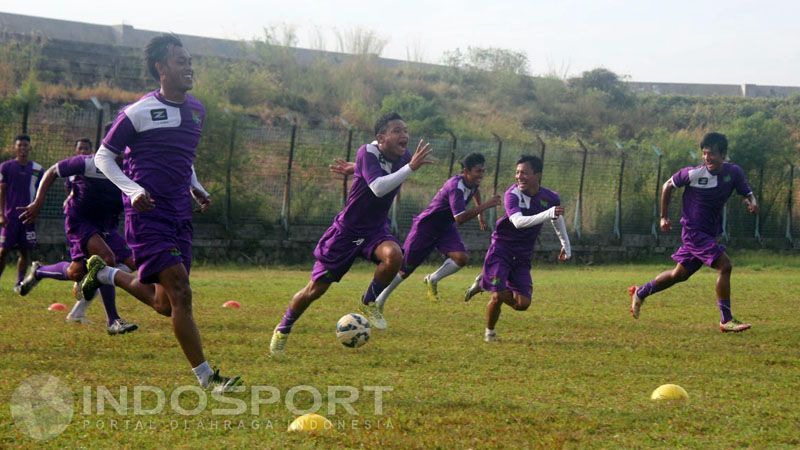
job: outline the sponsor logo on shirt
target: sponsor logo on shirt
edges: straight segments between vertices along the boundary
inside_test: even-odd
[[[726,183],[730,182],[731,181],[731,177],[730,175],[726,175],[723,177],[723,181]]]
[[[703,186],[708,184],[709,180],[707,177],[700,177],[698,180],[698,184]]]
[[[199,111],[195,110],[192,110],[192,120],[194,123],[199,125],[201,122],[200,114]]]
[[[150,111],[151,120],[156,121],[164,121],[168,119],[167,111],[164,107],[159,109],[155,109],[151,110]]]
[[[544,208],[548,208],[549,206],[549,202],[544,199],[540,199],[540,206]]]

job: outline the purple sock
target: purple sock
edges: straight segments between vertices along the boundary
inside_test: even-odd
[[[63,261],[58,263],[51,265],[40,266],[36,271],[34,275],[36,279],[40,280],[44,278],[49,278],[63,281],[68,280],[67,274],[67,270],[70,264],[68,261]]]
[[[381,294],[386,287],[387,286],[380,282],[377,279],[373,279],[362,299],[364,305],[375,302],[377,297]]]
[[[115,299],[115,287],[110,285],[102,285],[99,289],[100,293],[106,313],[107,317],[107,324],[110,326],[115,320],[120,319],[116,308]]]
[[[281,333],[290,333],[293,326],[296,320],[300,319],[301,313],[296,312],[290,307],[288,307],[282,319],[277,328]]]
[[[720,311],[721,323],[725,323],[731,320],[732,318],[731,308],[729,299],[718,299],[717,302]]]
[[[657,289],[655,280],[652,280],[644,285],[640,286],[636,292],[640,299],[644,300],[648,296],[657,292],[658,292],[658,287]]]

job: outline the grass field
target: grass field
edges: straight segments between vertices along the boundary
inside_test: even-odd
[[[251,390],[232,395],[247,404],[246,412],[221,416],[218,410],[233,407],[209,396],[207,406],[196,415],[183,415],[169,403],[179,386],[196,384],[166,320],[124,294],[117,298],[121,314],[142,327],[130,335],[107,337],[100,300],[90,308],[91,325],[64,324],[64,313],[47,312],[46,305],[58,300],[70,305],[66,283],[44,281],[26,299],[10,293],[11,270],[3,277],[0,298],[0,447],[55,448],[246,448],[259,447],[380,448],[795,448],[800,446],[800,409],[797,405],[800,344],[797,315],[800,292],[800,257],[734,256],[733,309],[736,316],[754,324],[752,331],[735,335],[719,333],[714,288],[715,274],[705,268],[688,282],[648,299],[637,322],[628,315],[627,285],[650,280],[667,263],[587,267],[534,267],[534,305],[525,313],[504,308],[498,328],[499,343],[483,344],[485,294],[465,305],[460,295],[479,268],[468,268],[441,283],[442,303],[427,302],[421,277],[430,267],[423,267],[395,292],[387,307],[388,331],[374,332],[368,345],[356,350],[344,348],[334,338],[334,324],[340,316],[352,310],[371,276],[370,267],[359,265],[299,320],[287,347],[289,359],[278,362],[267,357],[269,338],[291,295],[307,281],[308,269],[246,269],[199,267],[192,273],[195,313],[210,362],[226,373],[240,373],[248,386],[271,386],[278,389],[281,402],[263,405],[253,416]],[[33,440],[16,424],[9,407],[20,381],[43,374],[55,375],[72,393],[74,415],[65,432],[47,441]],[[313,406],[312,389],[322,393],[321,413],[333,421],[336,432],[315,435],[285,432],[294,415],[284,403],[292,386],[314,387],[291,397],[298,409]],[[132,392],[139,385],[153,386],[166,392],[166,407],[154,415],[136,415]],[[329,415],[328,386],[351,386],[361,397],[351,405],[359,415],[351,415],[340,405]],[[648,396],[663,383],[679,383],[691,398],[683,403],[654,402]],[[104,414],[97,412],[97,387],[104,386],[119,399],[120,386],[127,389],[128,408],[120,414],[106,401]],[[376,414],[372,385],[392,388],[383,394],[382,414]],[[191,391],[179,397],[180,407],[193,409],[200,399]],[[244,304],[240,311],[220,308],[230,298]],[[155,408],[158,401],[153,393],[144,395],[143,407]]]

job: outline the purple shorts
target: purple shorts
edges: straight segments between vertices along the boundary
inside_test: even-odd
[[[516,294],[531,299],[532,291],[532,283],[530,257],[523,260],[514,256],[512,249],[504,249],[492,243],[486,254],[482,272],[481,287],[484,291],[499,292],[509,290]]]
[[[6,217],[6,222],[4,227],[0,228],[0,247],[4,249],[11,249],[15,248],[24,249],[30,249],[36,246],[37,242],[35,228],[35,224],[25,224],[16,217]]]
[[[113,228],[104,230],[88,221],[67,215],[65,219],[65,231],[70,249],[71,258],[73,261],[86,259],[89,255],[86,247],[89,239],[95,234],[100,236],[106,243],[114,255],[117,263],[123,263],[132,253],[125,241],[116,229]]]
[[[331,283],[340,281],[350,268],[358,255],[367,260],[377,263],[378,261],[374,258],[373,253],[380,244],[386,241],[391,241],[399,244],[398,239],[391,234],[387,223],[384,228],[366,235],[353,234],[345,230],[340,230],[335,224],[328,228],[321,238],[313,253],[316,259],[312,272],[311,280]]]
[[[700,231],[683,229],[681,234],[682,244],[671,257],[677,263],[681,265],[691,274],[692,274],[701,268],[703,264],[711,266],[715,260],[725,252],[726,248],[717,242],[716,237]]]
[[[433,226],[425,223],[421,223],[415,220],[404,243],[404,256],[402,270],[406,275],[410,274],[421,264],[422,264],[435,247],[443,255],[453,252],[466,252],[466,248],[457,230],[455,223],[450,223],[449,226],[444,227],[440,224]]]
[[[192,256],[192,241],[193,229],[191,219],[177,220],[161,217],[151,214],[126,214],[125,237],[128,245],[132,251],[134,262],[137,268],[139,281],[146,283],[155,283],[159,281],[158,275],[164,270],[178,264],[183,264],[188,274],[191,268]]]

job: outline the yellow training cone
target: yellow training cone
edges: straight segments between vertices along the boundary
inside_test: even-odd
[[[683,400],[688,399],[688,394],[685,389],[680,386],[673,384],[664,384],[655,389],[652,394],[651,397],[652,400]]]
[[[306,414],[298,417],[289,425],[288,430],[290,432],[296,431],[307,432],[330,432],[333,428],[333,424],[326,418],[320,415],[311,413],[312,414]]]

